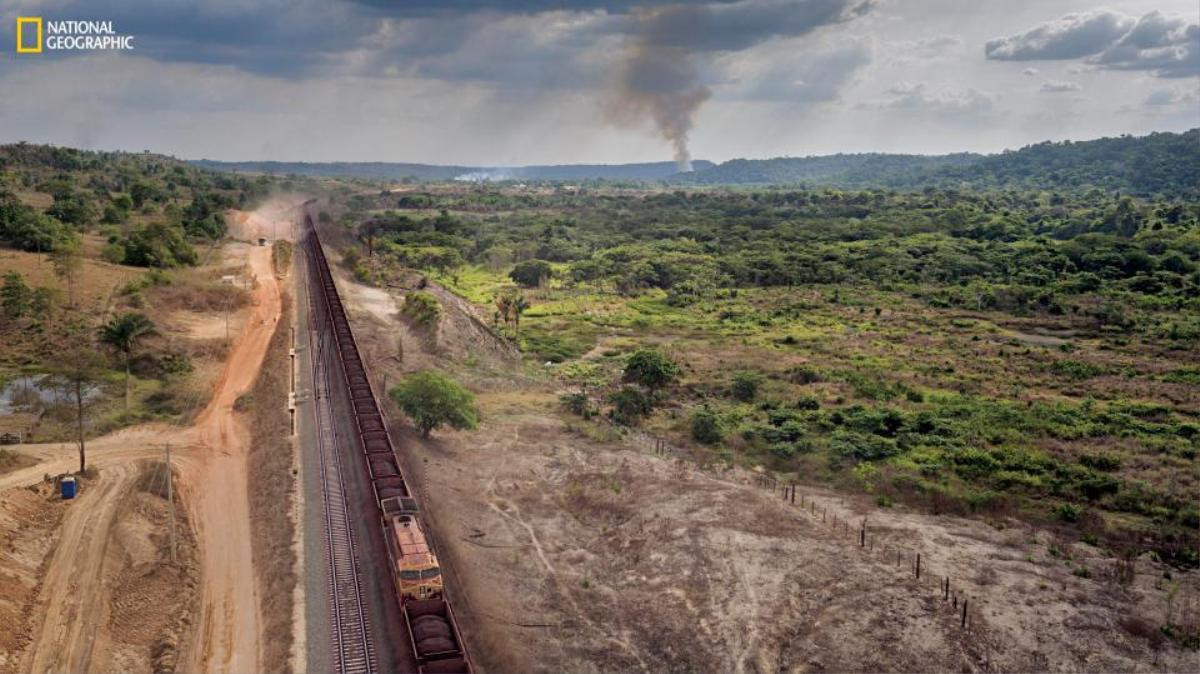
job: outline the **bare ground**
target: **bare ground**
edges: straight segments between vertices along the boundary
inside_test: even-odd
[[[685,461],[645,453],[623,442],[611,428],[564,418],[549,387],[515,375],[502,388],[452,359],[406,353],[404,361],[371,356],[374,377],[394,381],[402,373],[433,362],[457,373],[479,391],[483,422],[475,432],[442,432],[427,442],[393,422],[406,467],[429,518],[473,656],[486,670],[507,671],[699,670],[704,671],[1016,671],[1043,670],[1200,671],[1200,655],[1163,640],[1157,629],[1172,611],[1174,620],[1197,620],[1198,575],[1173,573],[1144,558],[1135,561],[1132,583],[1119,583],[1121,564],[1087,545],[1065,541],[1012,520],[996,524],[875,507],[817,488],[802,488],[806,510],[755,484],[757,476],[743,471],[704,471]],[[367,310],[350,314],[368,355],[386,354],[397,331],[396,321]],[[864,550],[856,532],[865,517],[871,543]],[[348,303],[356,303],[363,292],[342,280]],[[962,598],[969,600],[968,629],[960,627]],[[492,359],[479,369],[501,372],[509,364]],[[953,601],[944,600],[941,582],[949,576]],[[922,554],[922,579],[914,578],[915,554]],[[1170,606],[1167,600],[1173,583],[1180,585]]]

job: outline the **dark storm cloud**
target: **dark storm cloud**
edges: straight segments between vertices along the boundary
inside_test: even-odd
[[[1141,70],[1153,72],[1160,77],[1181,77],[1200,75],[1200,24],[1176,17],[1168,17],[1157,11],[1149,13],[1137,19],[1109,10],[1100,10],[1082,14],[1070,14],[1056,20],[1041,24],[1019,34],[989,41],[984,48],[988,59],[1017,61],[1082,59],[1095,67],[1119,70]]]
[[[636,7],[647,7],[659,5],[713,4],[732,3],[740,0],[574,0],[570,1],[552,0],[348,0],[353,3],[374,8],[384,12],[411,14],[415,12],[434,13],[488,10],[494,12],[517,13],[530,13],[565,10],[570,11],[582,11],[603,9],[612,12],[624,12]]]
[[[47,18],[100,19],[113,21],[118,31],[136,35],[136,53],[161,61],[227,65],[258,74],[287,77],[304,76],[346,66],[346,54],[356,54],[352,64],[360,74],[376,74],[392,69],[448,79],[523,79],[531,69],[565,68],[566,75],[549,79],[565,85],[582,74],[571,71],[573,54],[586,50],[604,37],[630,37],[650,43],[697,52],[740,50],[774,37],[796,36],[864,11],[872,5],[864,0],[630,0],[625,2],[525,0],[337,0],[215,0],[207,3],[188,0],[109,0],[100,5],[91,0],[63,0],[44,4],[42,12]],[[533,30],[542,15],[579,16],[589,19],[552,39],[544,39],[544,32],[521,35],[518,27],[506,24],[506,18],[528,19]],[[487,39],[489,31],[508,36],[508,42],[493,44],[491,53],[472,60],[458,52],[475,40]],[[0,28],[11,36],[11,21]]]
[[[791,37],[803,35],[819,27],[842,21],[866,11],[873,3],[848,0],[745,0],[741,2],[722,4],[680,4],[633,12],[635,20],[633,31],[640,41],[663,48],[681,48],[693,52],[731,51],[744,49],[774,37]]]
[[[321,2],[317,0],[221,0],[205,3],[182,0],[108,0],[101,4],[87,0],[63,0],[40,5],[38,11],[46,20],[68,19],[113,21],[115,31],[135,36],[135,53],[160,61],[230,65],[249,72],[268,75],[293,76],[313,71],[327,62],[330,56],[344,50],[373,29],[378,20],[362,7],[342,2]],[[50,56],[71,57],[79,54],[59,54]]]

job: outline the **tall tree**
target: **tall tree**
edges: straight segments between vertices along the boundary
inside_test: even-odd
[[[86,470],[85,421],[86,401],[96,386],[104,366],[102,356],[96,349],[87,327],[81,323],[67,326],[63,333],[63,337],[54,344],[54,357],[46,359],[51,377],[60,382],[74,400],[76,411],[76,426],[80,473]]]
[[[83,262],[77,241],[73,240],[55,247],[50,256],[56,276],[65,281],[68,291],[68,303],[72,308],[76,307],[75,288],[76,280],[82,269]]]
[[[456,429],[475,429],[478,424],[478,414],[472,393],[452,379],[434,371],[421,371],[408,376],[400,384],[389,391],[390,396],[411,420],[424,437],[428,437],[432,431],[445,424]]]
[[[157,333],[154,323],[147,317],[141,313],[129,312],[113,318],[100,328],[100,341],[122,354],[125,361],[125,409],[127,413],[131,403],[131,394],[130,375],[132,361],[135,353],[144,338]]]
[[[519,339],[519,329],[521,316],[531,305],[523,295],[519,295],[512,301],[511,306],[516,335]]]

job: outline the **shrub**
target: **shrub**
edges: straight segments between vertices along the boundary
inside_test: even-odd
[[[743,371],[735,374],[731,385],[731,393],[734,398],[743,402],[750,402],[756,397],[763,378],[760,374],[753,372]]]
[[[1056,374],[1075,380],[1082,380],[1094,377],[1103,373],[1104,369],[1094,364],[1071,360],[1061,360],[1054,362],[1051,366],[1051,371]]]
[[[406,293],[404,305],[401,313],[409,319],[416,327],[428,327],[436,324],[441,314],[440,304],[432,294],[420,291]]]
[[[1109,453],[1086,453],[1079,456],[1079,463],[1087,467],[1102,471],[1114,471],[1120,469],[1122,462],[1119,456]]]
[[[649,397],[639,389],[630,386],[626,386],[608,396],[608,402],[614,406],[610,414],[613,420],[623,425],[635,425],[643,418],[649,415],[652,409],[652,403]]]
[[[795,403],[795,408],[799,410],[812,411],[820,409],[820,401],[814,396],[801,396]]]
[[[664,387],[672,383],[678,376],[680,372],[679,367],[662,352],[654,349],[641,349],[631,355],[626,364],[624,371],[624,381],[637,383],[653,390]]]
[[[1082,507],[1072,503],[1062,503],[1056,507],[1054,511],[1056,516],[1061,520],[1065,522],[1077,522],[1082,514]]]
[[[691,424],[692,437],[697,441],[706,444],[715,444],[724,440],[724,431],[716,414],[706,405],[695,410],[692,415]]]
[[[590,401],[586,394],[582,392],[573,392],[565,394],[560,397],[560,402],[566,409],[572,413],[587,419],[591,417],[593,412]]]
[[[836,458],[853,458],[859,460],[876,460],[893,456],[899,453],[899,448],[894,440],[860,432],[839,429],[831,435],[830,445]]]
[[[1113,477],[1105,474],[1092,473],[1077,484],[1077,487],[1080,493],[1090,500],[1095,500],[1107,494],[1114,494],[1118,492],[1120,488],[1120,481]]]
[[[674,285],[667,291],[666,302],[669,305],[675,307],[685,307],[690,306],[704,299],[709,293],[708,287],[692,279],[688,279]]]
[[[952,455],[951,460],[955,464],[957,472],[967,477],[979,477],[991,475],[999,469],[1000,463],[990,453],[974,448],[968,448]]]
[[[788,374],[789,379],[793,384],[804,385],[824,381],[823,375],[815,369],[807,366],[796,366],[791,369]]]
[[[478,415],[475,407],[473,394],[449,377],[432,371],[423,371],[408,376],[400,384],[389,391],[389,395],[412,421],[423,436],[428,437],[433,430],[445,425],[461,430],[472,430],[478,426]]]
[[[509,275],[514,282],[522,286],[531,288],[539,286],[551,277],[553,271],[549,262],[534,259],[521,262],[514,266]]]

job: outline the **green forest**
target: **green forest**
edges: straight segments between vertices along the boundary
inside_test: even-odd
[[[1143,196],[1162,195],[1196,195],[1200,187],[1200,128],[1183,133],[1155,133],[1143,137],[1125,136],[1078,142],[1045,142],[993,155],[960,154],[933,156],[866,154],[760,160],[733,160],[708,169],[677,176],[671,180],[682,184],[802,184],[810,186],[869,187],[913,190],[927,188],[1055,190],[1095,188]]]

